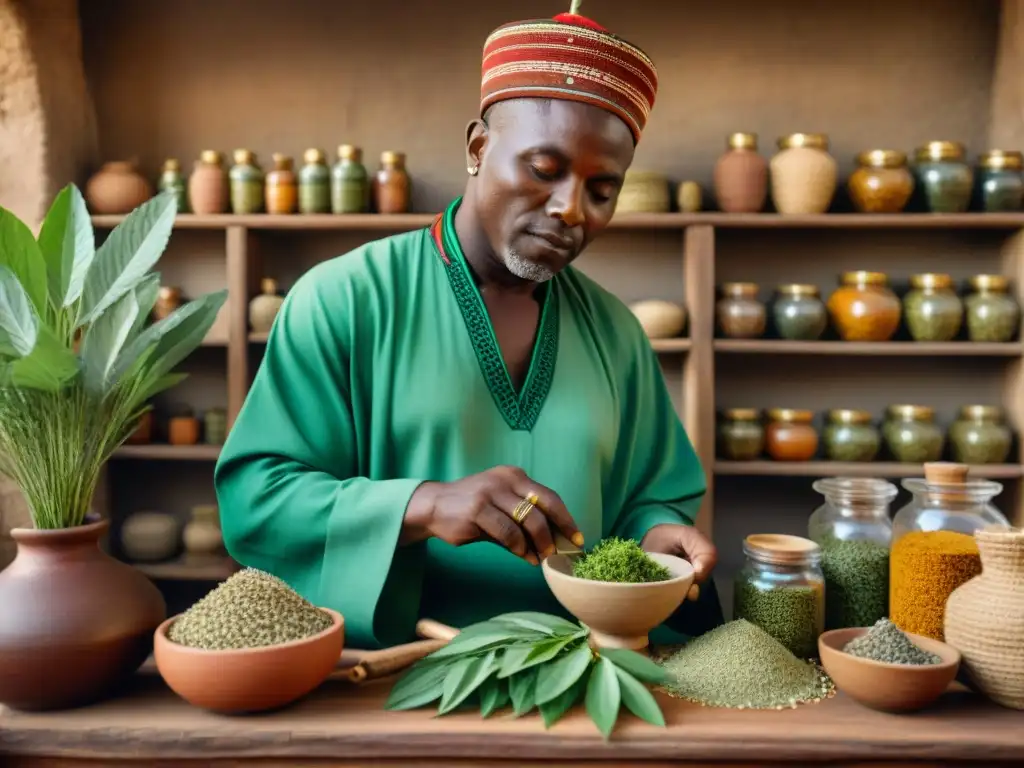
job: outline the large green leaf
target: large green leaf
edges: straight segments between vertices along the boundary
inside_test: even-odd
[[[51,302],[57,308],[70,305],[79,297],[86,272],[95,254],[94,234],[86,204],[78,188],[72,183],[63,188],[53,202],[45,218],[40,231],[38,242],[45,263]]]
[[[602,734],[606,739],[610,736],[618,716],[621,702],[619,682],[614,665],[605,658],[600,658],[592,669],[587,685],[585,704],[587,712]]]
[[[616,668],[622,702],[631,713],[653,725],[664,727],[665,723],[663,714],[653,695],[642,683],[620,668]]]
[[[514,714],[520,716],[527,714],[536,706],[535,695],[537,676],[537,668],[531,668],[520,672],[509,678],[509,688]]]
[[[617,666],[642,681],[654,684],[664,684],[670,681],[670,676],[666,670],[646,656],[633,650],[625,649],[602,648],[600,654]]]
[[[492,621],[496,623],[507,624],[540,633],[551,635],[557,634],[562,635],[575,633],[580,630],[580,626],[557,616],[536,612],[523,611],[507,613],[495,617]]]
[[[141,279],[134,289],[135,298],[138,309],[138,314],[128,337],[133,338],[141,331],[152,311],[159,294],[161,277],[159,273],[152,273]]]
[[[188,377],[188,373],[173,373],[166,374],[155,379],[149,379],[137,398],[139,402],[145,402],[160,392],[175,386],[184,380]]]
[[[0,207],[0,265],[7,266],[16,277],[39,317],[45,318],[47,306],[47,289],[46,266],[38,244],[30,229],[9,210]]]
[[[458,661],[447,676],[444,683],[442,698],[438,708],[438,714],[446,714],[459,706],[489,678],[495,672],[495,652],[493,650],[482,656],[471,657]]]
[[[113,230],[97,251],[86,274],[79,311],[78,324],[83,325],[91,322],[129,290],[133,289],[163,254],[171,233],[177,209],[176,196],[171,192],[162,192],[133,211]]]
[[[581,698],[585,690],[587,676],[584,676],[554,699],[537,704],[546,729],[550,727],[567,713]]]
[[[486,679],[480,688],[480,701],[481,717],[486,718],[509,704],[510,698],[507,681],[491,676]]]
[[[444,665],[418,663],[412,667],[402,675],[392,688],[385,704],[385,710],[399,710],[414,709],[427,705],[441,697],[443,684],[449,668]]]
[[[47,326],[41,324],[35,347],[29,355],[16,361],[12,365],[13,384],[20,387],[50,391],[57,391],[76,376],[79,370],[79,362],[75,354],[57,338]]]
[[[568,690],[581,678],[591,665],[594,657],[591,649],[585,641],[579,646],[569,651],[549,665],[541,667],[539,671],[536,692],[536,700],[539,705],[555,699]]]
[[[15,357],[23,357],[29,354],[35,346],[39,328],[39,318],[32,306],[29,298],[14,272],[5,265],[0,264],[0,355]]]
[[[83,368],[84,383],[87,391],[91,394],[103,397],[115,381],[112,377],[115,363],[138,317],[139,312],[135,292],[128,292],[97,318],[86,330],[80,350]]]

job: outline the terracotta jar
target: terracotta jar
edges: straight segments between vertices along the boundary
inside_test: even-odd
[[[1003,275],[975,275],[970,280],[971,292],[964,299],[968,337],[972,342],[1009,342],[1017,335],[1020,324],[1020,308],[1018,302],[1009,293],[1009,280]]]
[[[152,410],[148,410],[141,417],[138,424],[135,429],[129,436],[125,442],[129,444],[149,444],[152,440],[154,419]]]
[[[219,523],[218,508],[213,505],[201,505],[193,507],[190,519],[183,531],[183,539],[186,555],[191,558],[218,556],[223,554],[223,538]]]
[[[809,461],[816,455],[819,442],[818,432],[813,425],[813,412],[809,410],[789,409],[781,408],[768,410],[768,423],[765,430],[766,442],[766,451],[771,458],[777,461]]]
[[[1006,461],[1011,449],[1013,437],[1012,431],[1005,422],[1003,412],[999,407],[986,405],[966,405],[961,408],[958,418],[950,425],[949,434],[952,455],[955,461],[970,465],[999,464]]]
[[[228,175],[224,167],[224,159],[222,154],[214,150],[204,150],[199,160],[195,162],[193,171],[188,182],[188,192],[191,210],[196,214],[206,215],[226,213],[229,209],[230,195]]]
[[[757,137],[755,133],[738,132],[730,135],[727,140],[727,151],[717,159],[713,174],[714,186],[718,206],[723,212],[738,213],[752,213],[762,211],[766,203],[768,182],[768,161],[758,153]]]
[[[916,150],[916,161],[914,170],[920,203],[927,211],[941,213],[958,213],[967,211],[972,197],[974,176],[973,171],[965,159],[965,150],[962,144],[949,141],[932,141]]]
[[[279,153],[272,154],[274,168],[266,174],[266,204],[267,212],[271,214],[291,214],[296,212],[298,200],[298,184],[297,177],[294,171],[292,158]]]
[[[393,214],[409,212],[411,192],[411,184],[409,176],[405,168],[405,153],[390,151],[384,151],[381,156],[381,167],[375,175],[373,182],[373,192],[376,212],[383,214]]]
[[[169,191],[175,194],[177,201],[177,213],[188,213],[188,199],[185,179],[182,173],[180,161],[176,158],[167,158],[164,163],[158,185],[160,191]]]
[[[954,290],[952,278],[948,274],[936,273],[926,273],[911,276],[911,289],[903,298],[903,312],[908,330],[914,340],[942,342],[954,340],[959,333],[963,322],[964,310],[963,303]]]
[[[168,424],[168,435],[169,443],[173,445],[193,445],[199,443],[200,431],[200,422],[198,418],[190,415],[178,415],[170,418]]]
[[[153,197],[154,192],[152,184],[138,171],[134,161],[115,161],[104,163],[101,167],[86,183],[84,196],[91,213],[99,215],[108,214],[126,214]]]
[[[719,330],[725,338],[758,338],[764,335],[766,324],[766,307],[758,298],[759,287],[756,283],[736,282],[721,285],[721,296],[716,303],[716,319]]]
[[[254,332],[265,334],[270,332],[277,314],[284,300],[278,293],[278,285],[275,279],[269,278],[263,278],[261,282],[261,294],[256,296],[250,301],[249,310],[250,325]]]
[[[961,653],[963,669],[969,682],[982,694],[1001,706],[1024,711],[1024,530],[996,524],[975,531],[974,536],[981,560],[981,573],[955,589],[947,599],[944,617],[944,639]]]
[[[890,405],[881,429],[887,451],[895,461],[910,464],[920,464],[928,462],[936,462],[941,459],[945,444],[945,433],[934,421],[934,409],[927,406],[904,404]]]
[[[236,214],[256,214],[265,211],[264,183],[265,179],[264,172],[259,164],[255,153],[248,149],[238,149],[233,153],[234,163],[229,173],[231,197],[231,211]]]
[[[1018,151],[991,150],[979,157],[979,166],[976,172],[976,183],[979,209],[988,212],[1019,212],[1024,206],[1024,154]]]
[[[0,688],[0,704],[23,710],[56,710],[87,704],[110,696],[137,671],[152,649],[154,631],[166,617],[166,604],[158,588],[138,570],[103,553],[98,544],[110,524],[103,519],[69,529],[43,530],[16,528],[10,532],[18,548],[14,561],[0,573]]]
[[[840,281],[841,285],[830,296],[827,306],[832,322],[841,338],[847,341],[889,341],[899,328],[902,311],[901,301],[888,285],[888,278],[884,273],[865,271],[854,271],[842,274]]]
[[[828,152],[829,144],[828,137],[823,134],[811,134],[797,133],[778,139],[779,150],[770,161],[772,199],[778,212],[782,214],[813,214],[824,213],[829,209],[836,190],[837,176],[837,163]]]
[[[165,318],[181,306],[183,299],[182,292],[180,288],[173,286],[161,286],[158,292],[158,296],[153,309],[153,319],[157,321]]]
[[[904,210],[911,198],[914,187],[914,178],[908,167],[906,154],[895,150],[878,149],[860,153],[856,159],[858,167],[849,177],[847,186],[853,204],[856,210],[866,213],[896,213]]]

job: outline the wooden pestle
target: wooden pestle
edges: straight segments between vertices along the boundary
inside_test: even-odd
[[[357,664],[343,672],[341,677],[357,683],[388,676],[404,669],[443,647],[447,644],[448,640],[429,639],[416,641],[364,654]]]

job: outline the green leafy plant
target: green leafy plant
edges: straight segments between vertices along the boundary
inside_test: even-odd
[[[644,655],[630,650],[610,649],[593,650],[588,643],[588,628],[553,615],[533,612],[508,613],[467,627],[445,646],[412,666],[395,684],[384,707],[388,710],[417,709],[437,702],[440,716],[465,707],[479,707],[483,718],[509,706],[516,717],[538,710],[547,729],[582,700],[592,721],[606,739],[610,737],[623,705],[636,716],[656,726],[666,725],[660,707],[645,683],[663,684],[668,681],[663,669]]]
[[[578,578],[600,581],[620,583],[648,583],[668,580],[673,577],[669,569],[649,556],[635,540],[611,537],[602,540],[596,544],[590,552],[576,558],[573,563],[573,575]]]
[[[150,271],[166,249],[177,211],[176,197],[170,191],[156,196],[128,214],[97,249],[86,203],[77,187],[69,184],[55,197],[36,239],[27,225],[6,209],[0,208],[0,469],[22,489],[36,529],[66,528],[82,524],[87,516],[104,461],[126,440],[150,406],[150,398],[186,378],[171,370],[202,342],[228,295],[224,290],[193,300],[153,325],[146,322],[157,299],[161,276]]]

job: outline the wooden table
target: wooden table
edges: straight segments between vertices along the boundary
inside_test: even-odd
[[[390,684],[381,681],[360,687],[341,682],[328,682],[308,698],[278,713],[238,717],[219,716],[192,708],[151,675],[140,675],[133,689],[120,698],[79,710],[41,714],[18,713],[0,708],[0,765],[11,768],[85,766],[114,768],[227,766],[294,767],[314,766],[523,765],[567,766],[584,764],[665,766],[675,764],[746,768],[771,764],[849,766],[911,766],[1024,764],[1024,713],[1003,709],[961,689],[952,689],[930,711],[900,716],[872,712],[841,695],[819,704],[781,711],[744,711],[703,708],[658,695],[668,723],[666,729],[652,727],[624,713],[610,742],[604,742],[582,710],[573,712],[546,732],[536,713],[517,719],[502,715],[485,720],[472,712],[436,718],[431,710],[388,712],[382,708]]]

